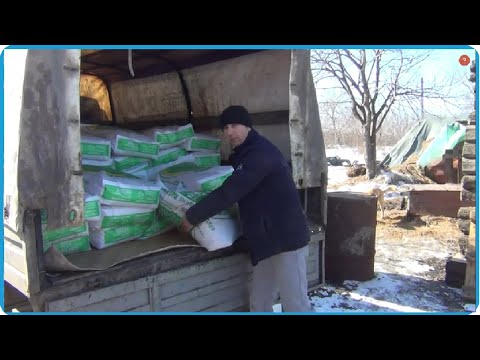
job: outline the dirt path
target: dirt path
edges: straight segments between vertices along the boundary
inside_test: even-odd
[[[340,284],[327,284],[311,294],[312,301],[318,312],[404,312],[408,313],[421,312],[462,312],[473,311],[471,306],[463,300],[461,289],[447,286],[445,282],[445,266],[448,258],[460,253],[458,241],[460,233],[455,218],[426,216],[408,218],[405,210],[386,210],[385,220],[378,217],[376,231],[374,278],[364,282],[347,280]]]

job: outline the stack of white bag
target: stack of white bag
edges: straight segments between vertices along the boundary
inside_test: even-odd
[[[194,227],[191,232],[191,235],[198,243],[209,251],[213,251],[225,247],[231,246],[240,235],[240,227],[234,211],[224,211],[210,218]],[[179,182],[177,188],[167,183],[163,183],[159,176],[157,183],[161,186],[160,213],[174,223],[179,224],[184,215],[185,211],[205,196],[208,192],[198,192],[198,190],[192,191],[192,189],[182,190],[183,184]]]
[[[142,174],[142,178],[153,181],[157,178],[157,184],[161,186],[160,204],[159,209],[162,216],[168,218],[172,223],[179,225],[186,210],[200,200],[209,192],[219,187],[233,171],[232,166],[220,166],[220,139],[209,134],[195,133],[189,124],[183,127],[172,127],[151,129],[146,132],[161,144],[162,149],[168,149],[172,147],[183,149],[188,152],[173,161],[148,169]],[[201,245],[210,251],[230,246],[240,235],[240,228],[236,215],[229,211],[224,211],[193,227],[190,235]],[[137,173],[133,175],[141,175]]]
[[[81,145],[82,167],[83,171],[99,171],[103,169],[107,169],[112,168],[113,163],[112,154],[111,143],[109,140],[88,134],[89,133],[81,133]]]
[[[84,201],[84,218],[86,221],[82,224],[78,226],[71,226],[55,229],[47,230],[48,215],[46,209],[42,209],[42,224],[43,246],[44,252],[53,246],[60,252],[65,255],[77,252],[87,251],[91,250],[89,238],[89,226],[88,221],[98,219],[100,208],[100,198],[89,194],[85,192]]]
[[[118,176],[110,176],[104,171],[84,174],[85,188],[91,194],[100,196],[101,208],[100,217],[93,221],[89,221],[90,233],[90,241],[93,247],[100,249],[131,240],[145,238],[165,232],[173,228],[173,224],[161,218],[157,212],[160,196],[161,187],[153,182],[148,182],[138,179],[134,179]]]
[[[234,170],[229,166],[220,166],[220,139],[209,134],[195,133],[191,124],[183,126],[156,127],[142,132],[136,132],[115,127],[95,126],[82,126],[82,153],[83,158],[85,187],[89,194],[99,196],[101,204],[100,216],[94,220],[89,221],[91,245],[99,249],[134,239],[142,239],[168,231],[178,225],[186,208],[194,204],[207,193],[217,188]],[[228,212],[223,212],[202,223],[192,231],[192,237],[210,251],[229,246],[239,237],[239,228],[236,218]]]
[[[82,145],[85,149],[86,159],[82,159],[82,164],[86,172],[84,176],[85,187],[87,191],[100,197],[101,207],[99,219],[89,221],[90,233],[90,242],[95,248],[100,249],[135,239],[145,239],[168,231],[175,226],[160,216],[157,210],[159,202],[159,189],[144,176],[138,176],[154,166],[176,160],[179,156],[186,155],[186,150],[180,148],[164,151],[160,143],[142,133],[115,127],[97,126],[82,126]],[[95,149],[107,158],[105,149],[108,145],[111,150],[110,164],[100,162],[101,158],[88,156]],[[98,162],[92,164],[93,159]]]
[[[99,126],[94,127],[88,126],[81,127],[82,138],[92,137],[101,138],[110,142],[111,148],[114,155],[121,156],[128,156],[152,159],[156,158],[160,149],[160,144],[147,136],[131,130],[120,129],[119,127]]]
[[[53,246],[64,255],[77,252],[87,251],[91,249],[89,241],[89,231],[88,222],[84,222],[81,226],[73,226],[50,230],[42,229],[43,235],[43,250],[46,251]]]

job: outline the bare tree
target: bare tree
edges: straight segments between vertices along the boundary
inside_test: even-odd
[[[386,120],[381,128],[377,133],[377,146],[392,146],[396,144],[416,123],[417,118],[413,118],[402,112],[391,110],[387,122]],[[382,160],[381,158],[376,160]]]
[[[319,111],[322,115],[322,126],[333,135],[333,144],[343,145],[345,144],[344,137],[345,127],[348,126],[348,121],[351,116],[348,112],[348,108],[345,106],[351,102],[339,99],[330,98],[325,101],[319,102]]]
[[[432,86],[421,89],[419,79],[414,70],[430,55],[430,51],[416,52],[405,50],[368,50],[364,49],[352,50],[336,49],[332,50],[312,50],[312,69],[316,73],[315,81],[318,82],[332,77],[350,98],[353,117],[360,121],[362,127],[365,149],[365,160],[368,178],[372,179],[376,173],[376,152],[377,134],[393,106],[397,103],[418,112],[418,102],[421,97],[441,97],[442,93],[438,91],[438,87]]]

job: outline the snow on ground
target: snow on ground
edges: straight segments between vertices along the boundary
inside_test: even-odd
[[[445,261],[449,257],[454,255],[455,247],[440,243],[435,237],[411,239],[405,237],[397,242],[377,236],[374,270],[375,275],[373,279],[366,281],[359,281],[347,280],[340,284],[327,284],[310,294],[316,313],[351,313],[359,312],[366,313],[455,313],[466,314],[478,311],[474,305],[463,301],[461,289],[450,287],[445,284],[444,278],[438,279],[434,274],[434,264],[443,271]],[[336,147],[326,149],[327,156],[338,156],[343,159],[354,160],[364,163],[363,154],[356,149]],[[341,184],[348,179],[345,166],[328,166],[328,186]],[[352,185],[337,186],[335,190],[329,189],[329,191],[356,191],[361,192],[374,186],[383,188],[388,185],[380,185],[376,182],[366,180]],[[382,160],[390,148],[381,148],[377,154],[377,159]],[[385,194],[385,197],[398,196],[398,193]],[[277,305],[276,311],[280,311]]]
[[[424,312],[429,313],[463,313],[471,311],[473,305],[463,302],[461,289],[450,287],[446,285],[443,279],[435,279],[433,263],[443,261],[453,254],[444,247],[440,246],[433,238],[427,238],[422,241],[423,246],[418,246],[418,241],[413,245],[409,247],[406,241],[395,244],[390,243],[382,239],[377,239],[373,280],[363,281],[346,280],[340,285],[328,284],[320,288],[311,298],[316,312],[324,313],[339,312],[389,312],[412,313]]]
[[[332,157],[337,156],[343,159],[347,159],[352,163],[356,160],[360,165],[365,163],[363,151],[352,147],[346,147],[336,146],[326,148],[326,157]],[[339,184],[344,182],[348,179],[347,172],[348,167],[342,166],[328,166],[328,182],[329,186]],[[389,147],[379,147],[377,150],[377,160],[382,161],[389,152],[392,147],[388,146]],[[344,188],[341,191],[349,190]]]
[[[365,163],[364,155],[364,151],[362,149],[358,149],[353,147],[341,146],[332,146],[325,149],[327,157],[339,156],[340,158],[349,160],[352,162],[357,160],[360,164]],[[389,153],[393,146],[386,146],[382,147],[377,147],[377,160],[379,161],[383,160],[385,156]]]

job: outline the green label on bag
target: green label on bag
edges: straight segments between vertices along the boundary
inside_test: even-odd
[[[159,144],[154,144],[142,143],[128,139],[120,138],[117,142],[117,148],[121,150],[139,153],[146,154],[156,155],[159,150]]]
[[[173,176],[180,173],[185,172],[193,171],[197,170],[196,164],[193,162],[184,162],[186,163],[182,163],[166,168],[159,173],[163,176]]]
[[[154,219],[155,215],[155,211],[153,209],[152,212],[146,213],[136,214],[132,214],[116,216],[104,216],[102,220],[101,228],[107,228],[124,226],[139,225],[144,225],[146,224],[151,225]]]
[[[186,128],[176,132],[170,133],[156,133],[156,141],[160,143],[161,144],[167,144],[176,143],[186,139],[194,136],[194,132],[192,127],[188,127]]]
[[[87,219],[97,217],[100,215],[100,202],[99,200],[95,200],[93,201],[89,201],[85,202],[84,209],[84,218]]]
[[[146,163],[144,164],[142,165],[144,166],[139,166],[139,167],[135,169],[128,170],[126,171],[131,171],[135,173],[141,171],[145,170],[149,168],[150,168],[150,163]]]
[[[166,154],[160,156],[156,159],[152,161],[152,167],[165,164],[177,160],[179,157],[184,156],[188,153],[185,149],[177,149],[179,150],[172,151]]]
[[[195,157],[195,163],[197,167],[202,168],[208,168],[220,165],[221,161],[220,156],[220,154],[214,154],[214,155]]]
[[[150,227],[142,236],[142,238],[147,238],[156,235],[156,234],[165,230],[173,225],[171,221],[168,218],[164,217],[160,218],[156,217],[153,223]]]
[[[189,199],[196,203],[198,202],[207,196],[209,192],[200,192],[184,191],[180,191],[179,193]],[[229,211],[230,210],[224,210],[215,215],[216,217],[221,216],[225,216],[230,217],[231,215]]]
[[[223,183],[231,174],[229,174],[201,183],[201,190],[207,192],[212,191],[221,186]]]
[[[45,242],[51,242],[60,239],[69,237],[78,234],[87,233],[88,229],[86,224],[82,224],[84,225],[73,227],[67,227],[51,230],[44,231],[43,236],[44,243]]]
[[[194,132],[193,127],[189,126],[189,127],[183,129],[177,132],[177,139],[178,141],[186,139],[194,136]]]
[[[159,200],[159,190],[145,190],[137,189],[119,188],[121,187],[106,184],[102,193],[102,197],[107,200],[121,201],[125,202],[147,204],[157,204]]]
[[[81,142],[81,154],[83,155],[98,156],[106,157],[110,157],[111,150],[111,146],[108,144],[99,144],[85,143]]]
[[[134,157],[127,157],[121,160],[114,160],[115,164],[115,169],[119,171],[130,169],[141,164],[147,163],[146,164],[147,167],[150,163],[150,161],[144,158]]]
[[[114,228],[104,230],[104,244],[110,244],[133,237],[139,237],[148,229],[150,225],[134,225],[132,226],[125,226]]]
[[[44,251],[45,251],[52,246],[56,246],[54,247],[63,254],[67,254],[76,252],[85,251],[91,250],[91,248],[89,240],[89,236],[83,236],[83,237],[51,243],[52,242],[44,244]]]
[[[89,172],[98,172],[104,170],[108,171],[109,170],[114,169],[113,166],[114,165],[106,165],[108,166],[102,165],[83,164],[82,165],[82,170]]]
[[[220,147],[220,142],[219,140],[199,139],[195,138],[191,140],[191,143],[190,148],[193,149],[199,149],[218,150]]]
[[[119,171],[114,168],[114,166],[111,167],[113,168],[106,169],[106,174],[109,176],[113,177],[128,178],[137,179],[136,177],[132,175],[125,172]]]
[[[203,199],[208,193],[204,192],[183,191],[182,191],[179,193],[196,203]]]
[[[159,207],[159,212],[160,216],[166,219],[171,223],[177,226],[180,225],[182,218],[182,217],[178,215],[163,205],[161,204]]]

